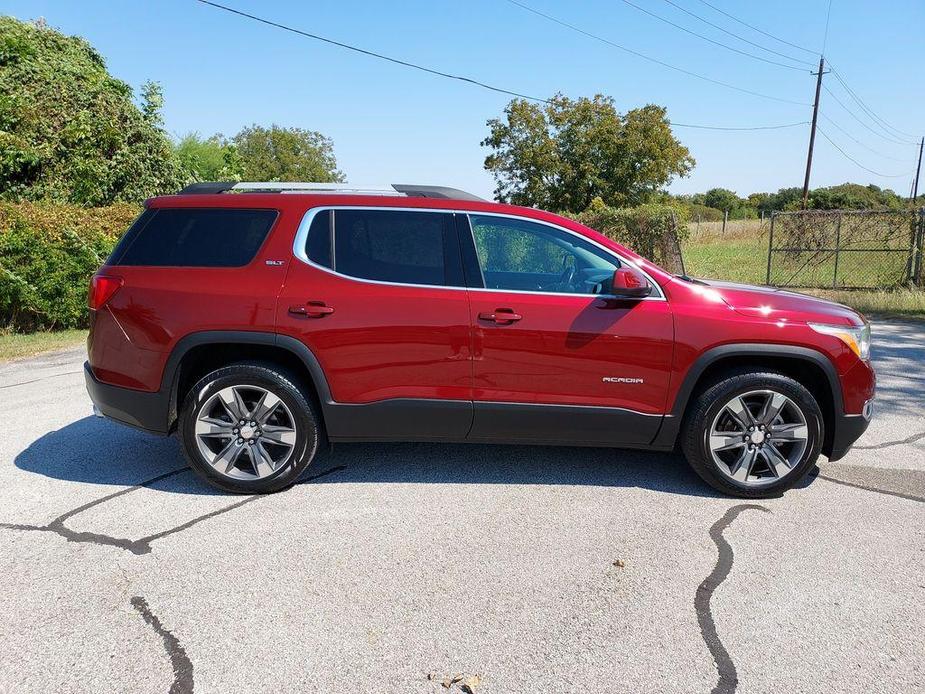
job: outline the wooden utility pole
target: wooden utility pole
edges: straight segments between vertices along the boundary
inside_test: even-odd
[[[921,169],[923,147],[925,147],[925,137],[923,137],[920,143],[920,150],[919,152],[917,169],[913,187],[912,201],[915,202],[917,198],[920,173]]]
[[[821,88],[824,71],[824,57],[820,57],[819,67],[815,92],[811,129],[804,182],[802,201],[802,209],[806,209],[808,201],[809,187],[814,145],[816,131]]]

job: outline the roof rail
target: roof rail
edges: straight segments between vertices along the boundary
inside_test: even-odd
[[[179,192],[180,195],[205,194],[215,194],[231,192],[248,193],[283,193],[369,195],[419,197],[476,201],[484,201],[482,198],[458,189],[439,186],[403,184],[379,185],[357,185],[338,183],[295,182],[202,182],[188,185]]]

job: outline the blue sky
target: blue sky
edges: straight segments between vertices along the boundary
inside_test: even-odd
[[[333,138],[339,166],[354,183],[414,182],[456,186],[486,196],[493,190],[492,178],[483,168],[486,120],[499,115],[510,97],[383,62],[268,27],[189,0],[136,1],[124,0],[0,0],[0,12],[22,19],[41,17],[62,32],[84,36],[103,54],[112,73],[136,87],[149,78],[161,82],[166,95],[165,120],[169,132],[232,133],[251,123],[275,123],[317,130]],[[600,92],[614,97],[620,111],[650,103],[665,105],[672,121],[743,128],[809,121],[811,107],[772,101],[714,85],[644,61],[530,13],[505,0],[408,0],[401,2],[219,0],[238,9],[360,47],[542,98],[558,91],[574,97]],[[846,82],[877,115],[916,140],[925,129],[925,108],[920,33],[925,17],[922,0],[833,0],[826,54]],[[618,0],[521,0],[525,4],[622,45],[694,72],[755,91],[810,104],[815,80],[808,72],[781,68],[741,56],[684,33]],[[673,192],[695,192],[722,185],[742,193],[802,185],[809,126],[746,133],[677,129],[676,134],[698,159],[693,174],[672,184]],[[908,195],[917,147],[888,141],[865,128],[823,91],[821,109],[835,124],[821,120],[821,127],[846,153],[871,170],[900,178],[878,177],[847,160],[823,137],[818,137],[812,180],[813,187],[851,181],[876,184]],[[711,4],[792,43],[815,50],[822,46],[828,0],[785,0],[773,2],[710,0]],[[772,59],[777,57],[714,30],[664,0],[632,0],[635,4],[711,38]],[[718,13],[699,0],[671,2],[766,47],[815,62],[818,58],[749,30]],[[881,134],[831,74],[824,83],[857,117]]]

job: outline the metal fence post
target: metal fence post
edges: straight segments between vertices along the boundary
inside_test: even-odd
[[[925,207],[921,207],[919,211],[917,238],[913,252],[915,259],[913,270],[913,274],[911,279],[913,283],[921,287],[925,287],[925,276],[923,276],[923,253],[925,253]]]
[[[840,240],[842,220],[843,215],[840,211],[839,213],[836,226],[836,234],[835,255],[834,268],[832,284],[832,288],[835,289],[837,284],[840,250]]]
[[[771,264],[774,230],[776,211],[772,210],[770,220],[769,241],[767,262],[766,285],[770,285],[771,268]]]

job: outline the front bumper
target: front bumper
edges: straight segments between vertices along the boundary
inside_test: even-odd
[[[844,457],[856,441],[868,428],[872,414],[872,401],[867,401],[864,406],[862,414],[856,415],[838,415],[834,424],[830,451],[823,451],[830,461],[836,461]]]
[[[90,369],[89,362],[84,363],[86,387],[94,406],[94,413],[107,417],[124,424],[153,433],[164,435],[168,433],[169,398],[159,392],[144,392],[106,384],[97,380]]]

